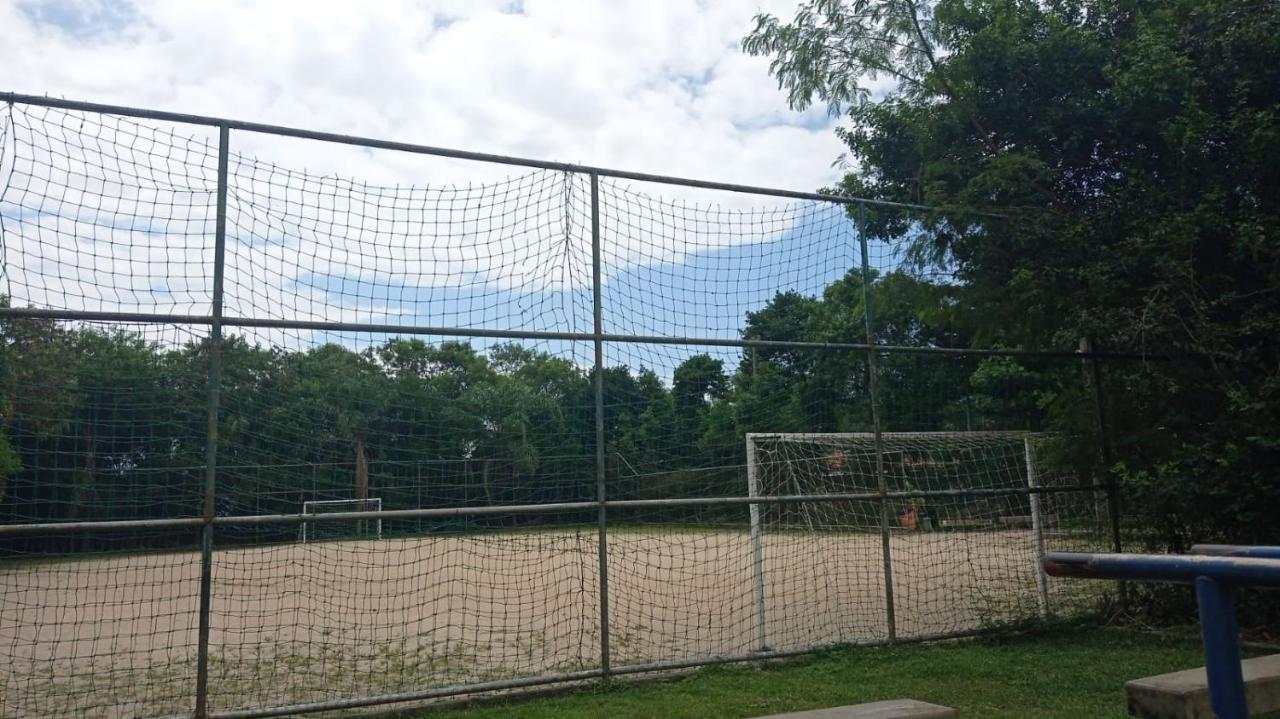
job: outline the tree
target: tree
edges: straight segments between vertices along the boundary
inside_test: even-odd
[[[8,448],[5,475],[6,499],[18,514],[56,519],[67,515],[71,505],[70,483],[61,480],[68,455],[65,445],[78,403],[73,336],[54,322],[37,319],[0,319],[0,402],[0,434]],[[0,304],[8,305],[6,299],[0,296]]]
[[[288,430],[278,438],[291,444],[292,453],[306,455],[313,461],[319,461],[327,453],[350,457],[353,463],[354,499],[368,498],[370,440],[376,437],[387,402],[385,379],[369,353],[357,353],[335,344],[326,344],[307,351],[286,355],[281,388],[284,401],[276,408],[276,426]]]
[[[764,347],[745,351],[735,378],[735,393],[745,431],[871,431],[871,419],[866,352]],[[913,347],[963,346],[969,339],[961,318],[960,287],[932,283],[900,270],[883,274],[871,272],[870,293],[878,341],[884,344]],[[761,309],[747,314],[745,336],[755,339],[855,344],[867,343],[866,296],[862,271],[859,267],[825,288],[821,298],[805,297],[793,292],[779,293]],[[889,408],[884,429],[941,428],[946,407],[940,404],[934,412],[921,412],[920,397],[934,401],[965,385],[970,368],[958,363],[931,363],[907,354],[880,354],[880,394],[883,407]]]
[[[1280,5],[1264,0],[1052,0],[1048,2],[945,0],[929,2],[809,0],[790,22],[761,14],[743,48],[772,58],[772,71],[797,108],[817,99],[848,115],[840,135],[848,147],[852,169],[837,189],[846,194],[995,213],[1002,218],[941,211],[915,218],[911,233],[893,213],[867,211],[869,230],[910,239],[913,265],[943,271],[955,280],[958,302],[974,311],[969,343],[1028,348],[1072,348],[1081,336],[1095,336],[1104,348],[1191,354],[1204,361],[1106,364],[1104,385],[1127,399],[1107,406],[1117,445],[1115,475],[1126,481],[1129,508],[1149,513],[1145,526],[1160,527],[1158,543],[1177,547],[1189,538],[1259,541],[1280,539],[1271,517],[1280,509],[1271,469],[1280,457],[1280,215]],[[982,377],[1012,376],[1010,367],[987,366]]]
[[[20,456],[8,437],[9,426],[13,419],[15,407],[12,395],[15,389],[10,378],[14,371],[12,349],[9,341],[0,342],[0,503],[3,503],[9,479],[19,473],[22,468]],[[0,307],[8,307],[8,297],[0,294]],[[9,334],[7,326],[1,336],[8,338]]]
[[[703,423],[714,402],[724,397],[728,387],[722,361],[705,354],[698,354],[685,359],[673,372],[672,395],[677,436],[681,443],[680,449],[684,457],[695,459],[698,439],[703,433]]]

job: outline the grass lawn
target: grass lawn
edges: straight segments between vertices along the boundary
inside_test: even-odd
[[[1063,627],[1034,634],[923,645],[844,649],[799,659],[772,662],[764,666],[732,665],[707,668],[674,680],[596,686],[557,696],[408,714],[425,719],[569,718],[573,717],[731,719],[894,698],[913,698],[959,708],[963,717],[1069,718],[1126,716],[1122,684],[1129,679],[1202,665],[1198,638],[1174,639],[1127,630],[1086,627]]]

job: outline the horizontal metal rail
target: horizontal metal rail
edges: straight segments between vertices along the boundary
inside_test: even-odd
[[[613,334],[600,335],[603,342],[641,344],[707,346],[865,352],[872,349],[884,353],[929,354],[982,357],[986,356],[1147,360],[1193,359],[1201,355],[1185,354],[1064,350],[1032,350],[997,348],[969,348],[928,346],[872,345],[864,343],[791,341],[759,339]],[[225,316],[220,320],[223,327],[238,327],[384,334],[589,342],[596,341],[596,335],[588,332],[573,332],[442,327],[396,324],[249,318]],[[0,317],[137,324],[212,325],[213,317],[205,315],[147,313],[6,307],[0,309]]]
[[[359,464],[356,460],[312,462],[282,462],[259,464],[218,464],[218,471],[245,470],[274,470],[312,468],[321,470],[339,468],[352,468]],[[405,460],[389,459],[368,460],[368,466],[380,468],[389,467],[412,468],[419,465],[426,467],[444,467],[489,461],[498,461],[515,462],[509,458],[489,458],[423,459],[409,459]],[[134,467],[128,470],[131,474],[142,473],[172,473],[192,471],[204,471],[206,466],[201,464],[147,467]],[[540,455],[540,459],[551,460],[582,459],[590,459],[592,455],[580,454],[553,454]],[[379,488],[390,488],[394,489],[417,486],[415,485],[395,485],[379,484]]]
[[[125,520],[73,521],[12,524],[0,524],[0,537],[7,536],[96,532],[116,532],[132,530],[147,530],[193,528],[198,528],[204,525],[203,517],[176,517],[169,518]]]
[[[209,719],[261,719],[299,714],[448,698],[472,694],[520,689],[603,678],[604,672],[599,669],[578,671],[444,687],[376,696],[334,700],[263,708],[210,712]],[[804,656],[840,648],[867,648],[948,640],[990,635],[990,629],[980,629],[922,635],[894,640],[885,639],[822,645],[804,649],[767,651],[715,656],[693,659],[631,664],[611,667],[609,676],[666,672],[705,666]]]
[[[1250,545],[1197,544],[1196,544],[1191,547],[1191,554],[1203,555],[1258,558],[1280,559],[1280,546]]]
[[[1232,590],[1242,587],[1280,587],[1280,558],[1275,558],[1278,547],[1232,547],[1221,545],[1197,545],[1201,549],[1218,554],[1172,555],[1101,553],[1050,553],[1042,560],[1045,572],[1053,576],[1077,578],[1189,583],[1195,586],[1212,716],[1221,719],[1246,719],[1250,714],[1247,704]]]
[[[829,194],[708,181],[655,174],[634,172],[577,164],[460,150],[253,122],[116,105],[78,101],[8,92],[2,92],[0,99],[9,103],[221,128],[340,144],[465,160],[609,177],[619,179],[731,192],[842,204],[858,204],[921,211],[938,211],[999,219],[1005,218],[1000,214],[963,208],[946,208]]]
[[[732,505],[818,503],[853,501],[878,501],[883,497],[887,499],[906,499],[939,497],[948,498],[974,496],[1000,496],[1100,491],[1104,490],[1106,485],[1066,485],[1058,487],[1024,487],[894,491],[883,493],[876,491],[798,495],[650,499],[646,500],[610,500],[605,503],[607,507],[620,509],[635,508],[656,508],[682,506],[707,506]]]
[[[1046,555],[1043,562],[1044,570],[1051,576],[1078,578],[1188,583],[1195,583],[1198,578],[1207,577],[1226,586],[1280,587],[1280,560],[1248,557],[1193,555],[1129,554],[1052,552]]]
[[[1087,484],[1081,485],[971,489],[896,491],[883,494],[876,492],[838,493],[744,497],[710,497],[591,501],[505,505],[485,505],[326,513],[322,514],[277,514],[220,516],[213,519],[214,526],[243,526],[314,523],[365,520],[394,520],[453,517],[559,513],[597,510],[602,504],[607,509],[636,509],[690,506],[727,506],[841,502],[940,497],[1001,496],[1103,491],[1106,485]],[[0,537],[18,535],[120,531],[136,529],[164,529],[202,526],[202,518],[188,518],[52,522],[0,525]]]
[[[1043,437],[1052,436],[1047,433],[1031,431],[932,431],[910,432],[891,432],[881,433],[884,438],[892,440],[974,439],[997,439],[1022,440],[1029,437]],[[747,432],[746,439],[772,439],[782,441],[832,441],[856,439],[861,440],[873,440],[876,435],[872,432],[849,432],[845,433],[823,432]]]

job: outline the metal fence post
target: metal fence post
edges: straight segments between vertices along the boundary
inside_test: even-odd
[[[1111,469],[1114,461],[1114,457],[1105,407],[1102,369],[1101,362],[1096,353],[1096,343],[1090,342],[1091,355],[1090,360],[1093,381],[1095,406],[1107,487],[1113,550],[1117,553],[1122,551],[1122,539],[1120,523],[1120,503],[1118,485]]]
[[[609,609],[608,594],[608,567],[606,489],[605,434],[603,385],[604,362],[603,351],[601,252],[599,200],[599,176],[595,173],[590,173],[591,210],[592,274],[594,341],[594,382],[597,500],[598,504],[598,550],[601,672],[606,680],[610,674]]]
[[[760,652],[768,651],[765,606],[765,589],[763,575],[762,525],[759,504],[751,503],[749,507],[749,535],[752,551],[752,567],[757,639],[757,647]],[[752,498],[760,497],[757,457],[754,434],[748,433],[746,437],[746,465],[748,481],[748,495]]]
[[[1103,480],[1106,487],[1108,518],[1112,546],[1111,551],[1118,553],[1122,552],[1122,542],[1119,492],[1118,484],[1111,470],[1114,462],[1114,458],[1105,406],[1102,367],[1097,352],[1097,342],[1091,338],[1081,338],[1080,350],[1087,355],[1086,374],[1086,383],[1091,389],[1092,401],[1094,409],[1096,429],[1099,437],[1099,454],[1102,462]],[[1120,581],[1117,586],[1122,611],[1127,605],[1128,594],[1126,582]]]
[[[884,464],[884,450],[878,394],[878,352],[871,292],[872,277],[869,261],[869,252],[865,229],[865,205],[859,205],[857,227],[862,269],[864,312],[868,349],[868,387],[874,439],[881,539],[888,639],[893,642],[897,638],[892,562],[891,535],[888,500],[888,490]]]
[[[202,719],[208,715],[208,677],[214,525],[220,395],[222,324],[229,139],[229,127],[224,124],[219,126],[219,140],[216,201],[215,239],[209,347],[205,481],[203,490],[201,560],[198,629],[196,695],[195,718]]]
[[[1049,614],[1048,577],[1043,568],[1043,562],[1045,551],[1044,520],[1041,503],[1041,495],[1037,491],[1040,486],[1032,437],[1027,437],[1023,439],[1026,468],[1026,482],[1032,529],[1032,535],[1034,547],[1038,613],[1041,618],[1047,618]]]

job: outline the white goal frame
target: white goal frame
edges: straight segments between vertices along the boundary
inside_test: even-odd
[[[332,507],[342,505],[347,505],[355,507],[365,507],[361,509],[353,509],[354,512],[382,512],[382,498],[369,498],[367,499],[316,500],[307,500],[303,502],[302,512],[303,516],[316,516],[315,507],[324,506]],[[304,520],[301,524],[300,541],[305,544],[308,540],[308,527],[312,523]],[[382,539],[382,520],[380,516],[374,519],[375,527],[374,535],[376,539]],[[351,520],[361,522],[367,520]]]
[[[976,431],[817,433],[762,432],[745,434],[748,498],[761,497],[757,455],[757,442],[761,440],[805,442],[820,441],[857,441],[880,453],[885,439],[932,440],[987,438],[1013,441],[1021,439],[1024,447],[1025,475],[1029,501],[1036,567],[1037,609],[1041,618],[1048,618],[1049,612],[1047,576],[1043,569],[1045,545],[1040,493],[1036,491],[1040,486],[1035,459],[1034,440],[1050,436],[1044,433],[1009,430]],[[752,501],[749,505],[755,609],[758,650],[768,651],[765,611],[765,588],[763,574],[763,530],[760,513],[760,504]],[[889,527],[883,524],[887,602],[893,601],[890,553],[888,539]]]

